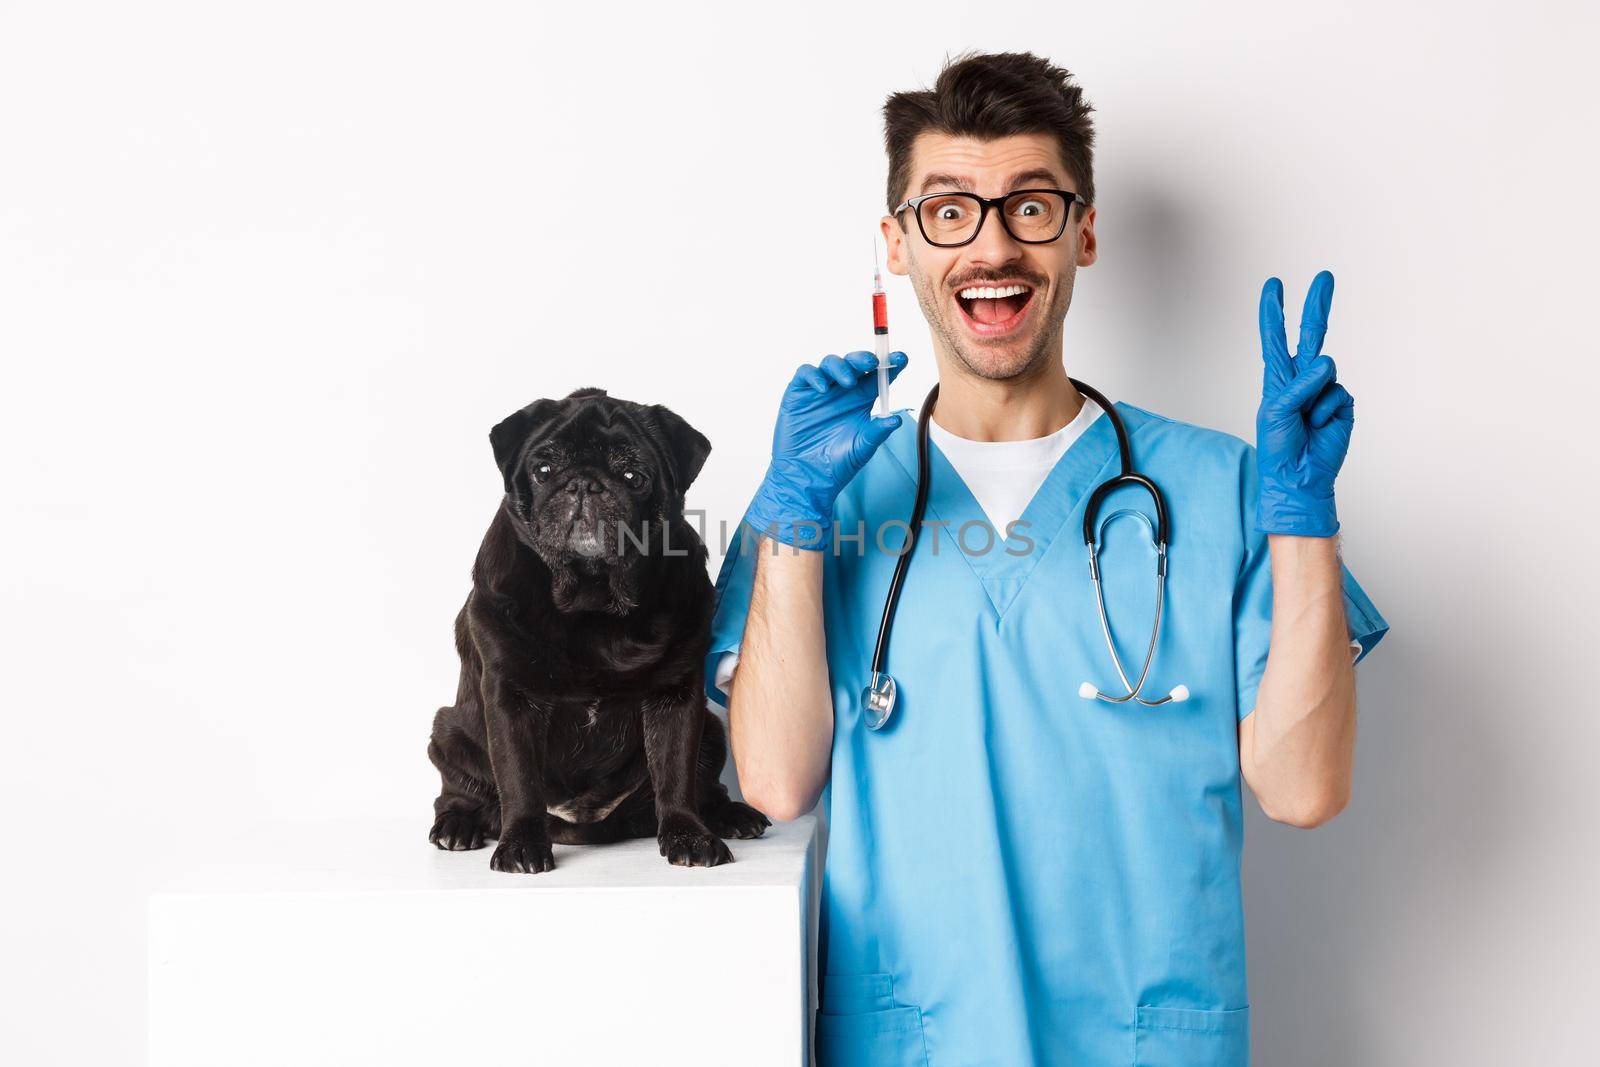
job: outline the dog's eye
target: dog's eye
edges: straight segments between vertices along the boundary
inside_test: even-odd
[[[543,482],[550,476],[553,471],[552,465],[546,462],[541,462],[534,465],[533,470],[533,477],[536,482]]]
[[[648,480],[644,473],[633,469],[627,469],[622,472],[622,478],[631,488],[640,489],[646,485]]]

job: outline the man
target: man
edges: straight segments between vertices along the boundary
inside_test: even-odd
[[[1354,659],[1371,650],[1388,626],[1338,559],[1333,484],[1349,443],[1354,404],[1321,348],[1333,283],[1325,271],[1312,284],[1294,357],[1287,350],[1277,278],[1261,294],[1264,383],[1255,445],[1117,402],[1135,466],[1161,488],[1170,525],[1164,605],[1141,702],[1111,700],[1134,688],[1155,621],[1154,502],[1135,485],[1116,488],[1099,509],[1094,532],[1109,624],[1103,631],[1082,530],[1092,490],[1121,469],[1113,419],[1067,377],[1062,334],[1076,270],[1096,262],[1090,108],[1068,73],[1028,53],[966,56],[945,67],[932,91],[894,94],[885,106],[890,212],[881,222],[891,271],[910,275],[932,334],[940,382],[929,431],[926,521],[911,556],[887,654],[898,700],[880,730],[863,696],[886,596],[918,486],[917,424],[901,415],[872,418],[876,359],[863,351],[801,367],[781,401],[770,468],[744,519],[762,538],[736,539],[722,569],[708,672],[714,695],[727,693],[733,751],[745,799],[781,820],[799,817],[821,799],[830,824],[820,927],[817,1062],[832,1065],[1241,1065],[1248,1062],[1248,1004],[1239,875],[1243,779],[1270,818],[1308,828],[1334,817],[1348,801],[1355,732]],[[1131,662],[1124,691],[1110,683]]]

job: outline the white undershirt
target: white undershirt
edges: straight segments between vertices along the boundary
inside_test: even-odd
[[[1084,395],[1080,412],[1064,427],[1044,437],[1010,441],[975,441],[956,436],[930,419],[929,435],[977,500],[998,537],[1004,538],[1009,524],[1019,518],[1061,457],[1103,412],[1096,402]]]
[[[930,419],[929,430],[931,438],[977,500],[998,537],[1004,537],[1008,524],[1018,519],[1062,456],[1104,411],[1096,402],[1084,395],[1082,408],[1076,417],[1060,430],[1041,438],[995,442],[975,441],[955,436]],[[726,693],[738,659],[738,650],[722,653],[715,674],[715,687]],[[1359,655],[1360,642],[1350,641],[1352,652]]]

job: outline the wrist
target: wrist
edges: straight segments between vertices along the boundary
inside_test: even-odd
[[[1318,537],[1272,533],[1266,536],[1269,553],[1275,562],[1302,564],[1332,560],[1337,561],[1339,550],[1339,536]]]
[[[1279,514],[1265,515],[1258,513],[1255,523],[1256,529],[1269,537],[1288,537],[1310,539],[1329,539],[1335,537],[1342,526],[1331,513],[1325,516],[1289,515]]]
[[[776,545],[781,544],[790,550],[789,555],[808,552],[820,554],[827,546],[831,523],[820,523],[810,520],[762,519],[753,512],[746,515],[744,523],[749,530],[750,543],[757,543],[765,546],[763,551],[776,552]]]
[[[1286,491],[1264,481],[1259,490],[1255,521],[1255,527],[1263,533],[1302,537],[1323,538],[1335,536],[1340,527],[1332,490],[1320,494],[1304,490]]]

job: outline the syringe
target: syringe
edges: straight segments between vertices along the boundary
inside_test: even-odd
[[[878,261],[876,239],[873,243],[874,265],[874,287],[872,299],[879,402],[878,416],[885,417],[891,414],[889,391],[890,387],[889,368],[890,343],[888,333],[886,298],[882,284]]]

